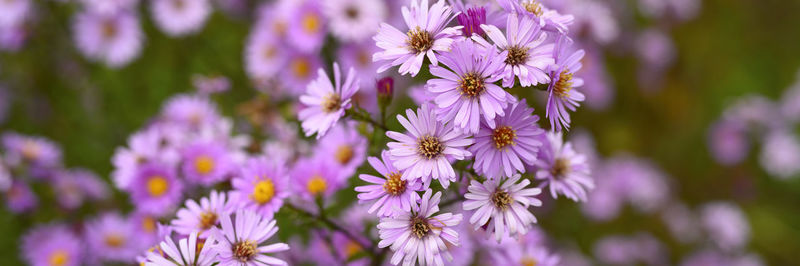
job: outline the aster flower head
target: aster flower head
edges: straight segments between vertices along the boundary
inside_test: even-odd
[[[134,181],[129,189],[131,196],[131,200],[137,208],[139,210],[157,215],[164,214],[170,211],[170,208],[175,206],[181,198],[183,187],[182,182],[176,178],[174,168],[159,163],[153,162],[146,164],[139,168]]]
[[[134,233],[133,225],[126,219],[118,213],[105,213],[87,222],[85,226],[85,238],[87,242],[89,251],[86,255],[104,262],[121,262],[132,261],[140,251],[141,245],[138,238]]]
[[[467,9],[466,12],[462,12],[456,16],[458,23],[463,27],[462,30],[463,36],[470,37],[474,34],[480,35],[481,36],[485,34],[484,30],[480,27],[482,24],[486,24],[486,9],[483,7],[473,7]]]
[[[308,87],[309,83],[314,82],[314,70],[322,68],[322,60],[318,53],[308,53],[297,51],[289,48],[286,52],[288,60],[279,73],[281,85],[289,89],[288,93],[291,95],[300,95],[305,92],[303,89]]]
[[[329,23],[332,34],[343,41],[361,41],[371,37],[378,29],[378,25],[386,18],[386,5],[385,1],[379,0],[327,0],[323,4]]]
[[[369,202],[378,199],[372,205],[367,213],[374,213],[377,209],[377,215],[381,217],[389,217],[403,214],[410,211],[412,205],[416,203],[419,198],[417,191],[422,191],[422,185],[418,179],[407,180],[403,180],[401,172],[394,167],[391,157],[388,151],[383,151],[380,159],[376,157],[368,157],[368,163],[383,176],[379,177],[367,174],[361,174],[359,178],[371,184],[356,187],[354,191],[358,192],[359,203]]]
[[[340,167],[331,160],[322,156],[316,156],[312,158],[304,158],[297,161],[292,170],[290,176],[291,187],[293,192],[299,194],[298,196],[306,200],[311,201],[318,197],[326,198],[331,196],[346,184],[346,179],[342,178]]]
[[[571,15],[560,15],[557,11],[550,9],[542,4],[539,0],[497,0],[499,5],[508,12],[531,17],[537,20],[540,26],[547,31],[565,33],[568,31],[568,27],[574,22],[574,17]]]
[[[310,53],[316,53],[322,45],[326,34],[326,28],[327,22],[322,12],[322,1],[312,0],[301,0],[295,2],[293,7],[289,10],[290,14],[287,35],[287,39],[293,47],[303,52]]]
[[[372,54],[379,49],[372,40],[367,40],[365,41],[350,43],[343,43],[339,48],[337,53],[339,62],[343,68],[354,68],[360,81],[361,89],[359,94],[366,92],[367,95],[374,96],[374,90],[368,90],[374,85],[374,81],[378,78],[378,74],[376,72],[378,65],[373,63],[371,59]],[[362,107],[369,109],[363,102],[356,102]],[[364,99],[368,101],[373,99]]]
[[[235,223],[232,222],[231,216],[227,215],[220,217],[221,226],[212,228],[212,235],[218,242],[212,247],[218,254],[220,265],[287,265],[285,261],[273,257],[267,254],[289,250],[289,246],[284,243],[278,243],[266,245],[262,245],[267,240],[277,233],[278,229],[275,225],[277,221],[270,219],[265,219],[253,211],[245,210],[238,210],[235,215]]]
[[[505,248],[490,253],[491,255],[492,262],[498,265],[514,265],[527,266],[531,265],[540,266],[548,266],[567,265],[565,264],[560,264],[561,260],[559,255],[549,252],[546,247],[539,243],[525,242],[512,245],[504,246]]]
[[[252,29],[248,38],[244,54],[245,65],[247,73],[251,79],[259,79],[263,80],[270,79],[276,76],[287,63],[289,59],[287,55],[284,51],[288,49],[281,41],[277,35],[269,28],[261,24],[255,24]]]
[[[546,142],[539,154],[539,159],[535,164],[538,169],[536,173],[536,179],[543,180],[542,186],[548,186],[552,197],[555,198],[560,194],[574,201],[587,201],[587,191],[594,189],[594,182],[590,175],[590,169],[585,156],[576,152],[571,143],[563,141],[562,134],[550,131],[546,135]]]
[[[123,11],[110,14],[99,14],[85,11],[77,15],[73,25],[75,43],[78,48],[89,60],[102,62],[113,68],[118,68],[126,65],[140,54],[143,45],[144,35],[140,27],[139,21],[137,16],[131,12],[127,11]]]
[[[701,222],[702,226],[707,232],[709,237],[717,246],[726,251],[737,250],[745,246],[750,239],[750,227],[745,214],[737,205],[727,202],[712,202],[704,205],[701,209]]]
[[[140,0],[81,0],[81,1],[86,9],[94,13],[101,14],[113,14],[118,12],[127,11],[133,10],[136,6]]]
[[[384,50],[373,54],[373,62],[383,62],[377,72],[382,72],[394,66],[400,65],[399,73],[403,75],[410,74],[415,77],[422,66],[425,57],[427,56],[433,66],[438,64],[436,53],[448,50],[455,36],[459,35],[461,27],[446,27],[454,17],[451,8],[443,1],[438,1],[430,7],[428,0],[412,0],[410,7],[402,6],[402,14],[408,30],[405,34],[396,28],[386,23],[382,23],[378,32],[373,38],[377,46]]]
[[[198,239],[198,232],[191,232],[188,236],[180,239],[176,245],[171,236],[166,236],[162,242],[158,245],[159,249],[158,253],[151,251],[147,252],[145,260],[141,265],[148,266],[163,266],[167,265],[188,266],[210,266],[217,262],[217,251],[213,246],[216,240],[213,236],[204,239]]]
[[[228,197],[227,193],[214,191],[211,191],[208,197],[204,197],[197,201],[190,199],[186,200],[184,207],[178,210],[176,214],[176,219],[172,220],[171,224],[174,231],[185,236],[194,233],[199,233],[201,238],[207,238],[210,234],[210,229],[219,224],[219,217],[232,213],[235,208],[236,201]]]
[[[221,118],[214,103],[207,98],[195,95],[184,94],[180,94],[173,97],[165,104],[161,113],[166,122],[173,123],[188,128],[197,129],[215,122],[219,122]]]
[[[58,166],[61,162],[62,152],[59,146],[50,140],[40,137],[36,137],[26,136],[15,133],[6,133],[2,135],[2,143],[5,153],[5,161],[10,166],[17,166],[21,164],[28,164],[35,167],[44,167],[46,168]]]
[[[523,179],[520,183],[520,175],[518,174],[506,179],[499,178],[487,180],[482,183],[472,180],[468,189],[463,206],[464,210],[475,210],[469,221],[477,229],[485,226],[489,233],[494,232],[496,241],[500,242],[504,235],[521,236],[526,234],[531,225],[536,222],[535,216],[528,210],[528,206],[541,206],[542,202],[534,197],[542,192],[540,188],[526,188],[531,182],[527,179]]]
[[[235,167],[235,165],[232,161],[225,145],[221,143],[210,141],[205,141],[201,140],[191,144],[183,149],[181,169],[184,177],[191,182],[197,183],[208,186],[220,181],[225,180]]]
[[[358,167],[364,162],[367,148],[367,139],[359,133],[353,125],[347,124],[334,126],[329,133],[320,139],[318,148],[319,156],[326,155],[332,156],[332,161],[339,166],[341,178],[346,179],[353,175]]]
[[[549,94],[546,107],[546,115],[550,121],[551,127],[557,131],[564,129],[569,130],[571,120],[569,112],[574,112],[581,102],[585,100],[585,96],[580,92],[574,89],[583,86],[583,79],[574,76],[582,67],[581,60],[586,52],[580,50],[570,53],[572,40],[564,35],[560,35],[557,40],[554,52],[555,65],[549,70],[550,80],[548,87]]]
[[[15,179],[5,193],[5,199],[7,207],[11,212],[16,213],[21,213],[25,212],[30,211],[37,207],[38,203],[38,199],[27,183]]]
[[[404,134],[392,131],[388,131],[385,135],[396,141],[387,143],[393,166],[402,172],[402,179],[408,181],[420,178],[425,187],[429,186],[432,178],[439,180],[443,187],[447,188],[450,182],[455,181],[456,177],[455,172],[449,160],[453,159],[462,160],[472,154],[464,148],[473,143],[472,139],[453,127],[451,123],[445,124],[435,116],[429,105],[425,104],[414,113],[411,109],[406,109],[406,118],[401,115],[396,116],[399,122],[408,132]]]
[[[512,95],[493,83],[501,78],[501,73],[507,52],[498,53],[493,47],[483,48],[470,40],[464,39],[453,43],[450,51],[442,53],[440,60],[449,70],[439,66],[430,66],[430,73],[439,78],[427,80],[427,89],[435,96],[436,111],[438,120],[445,121],[453,121],[454,128],[474,134],[478,132],[481,120],[485,121],[491,127],[495,126],[494,120],[497,115],[504,115],[504,108],[509,104],[517,101]]]
[[[28,265],[37,266],[50,266],[54,265],[67,266],[77,266],[83,264],[84,249],[82,247],[83,244],[79,237],[66,226],[59,224],[37,226],[22,237],[21,250],[23,252],[22,256]]]
[[[554,63],[553,54],[554,45],[546,42],[547,35],[532,17],[513,14],[508,15],[505,36],[497,26],[484,24],[480,26],[496,47],[502,51],[507,51],[504,63],[502,87],[512,88],[515,83],[515,77],[519,78],[520,84],[524,87],[551,82],[550,78],[546,72],[548,66]],[[481,37],[477,36],[472,38],[483,46],[489,46],[488,42]]]
[[[522,100],[521,102],[510,105],[506,108],[504,116],[499,116],[495,119],[496,125],[493,129],[487,123],[483,123],[478,133],[474,136],[475,144],[469,147],[469,151],[475,155],[475,162],[473,166],[478,173],[490,179],[512,176],[515,172],[526,173],[525,165],[533,165],[536,161],[538,149],[543,145],[540,140],[545,131],[537,126],[538,116],[532,115],[533,109],[528,107],[526,101]]]
[[[336,124],[341,117],[345,115],[345,110],[351,107],[351,98],[359,89],[359,81],[355,76],[355,71],[351,68],[343,84],[341,78],[342,78],[340,69],[338,63],[333,63],[334,79],[332,84],[330,79],[323,69],[319,69],[317,79],[308,84],[306,94],[300,97],[300,101],[308,107],[299,112],[298,117],[302,122],[302,126],[306,136],[310,136],[316,132],[318,140],[332,127]]]
[[[289,176],[283,161],[279,160],[270,160],[265,157],[250,158],[242,168],[238,176],[234,177],[232,184],[235,191],[231,195],[231,200],[237,202],[242,207],[246,209],[252,210],[264,217],[271,218],[275,212],[277,212],[283,204],[283,200],[290,195],[289,180]]]
[[[212,10],[211,4],[209,0],[153,0],[151,3],[151,9],[153,14],[153,18],[159,28],[167,34],[174,37],[178,37],[197,32],[203,27]]]
[[[171,165],[179,159],[179,153],[170,149],[165,149],[164,145],[165,135],[161,127],[157,126],[152,126],[131,135],[128,139],[126,147],[117,148],[112,158],[114,169],[112,173],[112,179],[116,187],[120,189],[127,190],[135,179],[140,167],[146,163],[152,161],[163,162]]]
[[[421,198],[419,204],[412,204],[411,210],[395,217],[383,217],[378,225],[380,238],[379,247],[384,248],[389,246],[394,253],[391,259],[392,265],[397,265],[402,261],[404,265],[414,265],[416,260],[421,265],[445,265],[442,256],[449,262],[453,259],[446,245],[459,246],[459,235],[454,229],[462,220],[462,214],[442,213],[438,215],[441,192],[432,193],[429,188]]]
[[[62,170],[55,174],[56,178],[52,182],[54,193],[58,200],[58,204],[65,209],[74,209],[79,207],[85,201],[90,199],[99,200],[106,199],[109,195],[109,191],[105,184],[96,174],[84,169],[73,169],[69,170]]]

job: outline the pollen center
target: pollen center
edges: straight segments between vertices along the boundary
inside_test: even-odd
[[[304,30],[308,33],[315,33],[319,31],[320,25],[320,21],[319,17],[315,14],[311,13],[307,13],[303,18],[301,23]]]
[[[253,190],[252,196],[253,200],[260,204],[264,204],[270,201],[274,197],[275,191],[274,184],[271,180],[268,179],[257,182]]]
[[[496,190],[491,196],[491,200],[492,202],[495,206],[496,207],[501,210],[506,210],[510,205],[513,201],[513,199],[509,193],[505,191],[501,190]]]
[[[353,241],[349,241],[346,245],[345,248],[345,252],[346,258],[348,258],[352,257],[357,254],[362,250],[361,246],[357,243]]]
[[[396,196],[401,194],[405,192],[407,182],[401,179],[401,174],[397,173],[390,173],[388,179],[384,182],[383,187],[384,191],[391,195]]]
[[[538,264],[536,260],[530,257],[526,257],[522,259],[520,263],[523,266],[535,266]]]
[[[427,52],[433,45],[433,40],[431,34],[417,26],[416,28],[407,32],[407,39],[406,41],[411,51],[417,53],[417,54]]]
[[[48,259],[49,265],[56,266],[66,265],[69,260],[69,255],[66,251],[60,250],[54,251],[56,252],[51,253]]]
[[[301,79],[305,79],[309,76],[311,71],[310,69],[311,67],[309,62],[304,59],[300,58],[299,58],[292,61],[291,68],[296,77],[300,78]]]
[[[527,11],[537,16],[537,17],[541,17],[543,14],[543,10],[541,4],[536,1],[537,0],[533,0],[531,1],[527,1],[520,4],[525,8],[526,12]]]
[[[205,156],[200,156],[195,159],[195,163],[194,164],[196,172],[202,175],[204,175],[208,174],[214,170],[215,165],[214,160],[209,156],[207,156],[203,155]]]
[[[104,241],[107,246],[114,248],[118,248],[122,247],[125,242],[125,238],[123,236],[116,234],[109,234],[105,236]]]
[[[342,103],[341,98],[338,94],[332,93],[325,97],[321,105],[323,111],[327,113],[330,113],[335,111],[339,109]]]
[[[142,228],[143,228],[145,232],[155,232],[157,225],[156,227],[156,222],[154,218],[147,216],[149,217],[144,217],[141,222],[142,224]]]
[[[432,159],[437,157],[441,155],[444,149],[444,147],[440,141],[437,137],[428,136],[424,136],[418,139],[418,153],[428,159]]]
[[[209,229],[216,224],[218,218],[217,214],[211,211],[205,211],[200,215],[200,219],[199,228],[204,230],[208,230]]]
[[[551,171],[551,173],[555,178],[560,179],[564,178],[569,172],[570,170],[570,161],[566,159],[562,158],[555,159],[555,163]]]
[[[523,64],[527,62],[528,56],[528,48],[516,46],[512,46],[507,48],[508,53],[504,63],[514,66]]]
[[[471,72],[466,74],[465,74],[459,82],[460,89],[462,94],[468,97],[476,97],[485,90],[485,86],[484,81],[478,74]]]
[[[39,157],[40,151],[40,149],[36,142],[30,141],[25,141],[21,149],[21,153],[23,158],[29,160],[34,160]]]
[[[116,35],[117,31],[115,22],[113,20],[109,19],[109,20],[104,21],[101,26],[101,35],[103,39],[108,40],[112,38]]]
[[[178,10],[183,9],[185,5],[184,0],[173,0],[172,3],[174,8]]]
[[[337,161],[338,162],[343,165],[349,162],[350,162],[354,155],[354,152],[350,145],[339,145],[335,153],[335,157]]]
[[[515,143],[514,139],[516,138],[516,132],[509,126],[500,126],[493,131],[492,138],[494,142],[497,149],[501,149],[506,147],[510,145],[514,145]]]
[[[562,98],[568,95],[568,94],[572,88],[572,79],[573,75],[568,69],[564,69],[559,75],[558,79],[555,84],[553,88],[553,93]]]
[[[355,19],[359,17],[359,11],[356,7],[352,6],[350,6],[345,9],[345,13],[347,17],[351,19]]]
[[[420,239],[427,235],[427,234],[431,229],[431,227],[429,223],[423,218],[419,217],[416,217],[412,219],[411,224],[411,229],[415,236],[419,239]]]
[[[167,181],[164,177],[156,175],[157,176],[152,176],[148,179],[147,184],[147,189],[150,195],[154,197],[157,197],[161,196],[166,193],[167,190],[169,186]]]
[[[307,183],[307,188],[309,192],[313,195],[317,195],[325,191],[327,187],[327,184],[325,180],[319,175],[314,175]]]
[[[257,249],[256,244],[252,241],[242,241],[244,242],[239,242],[234,245],[232,249],[233,253],[233,257],[237,260],[241,262],[248,262],[255,256]]]

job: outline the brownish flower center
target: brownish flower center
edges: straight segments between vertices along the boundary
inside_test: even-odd
[[[335,111],[338,110],[341,104],[342,103],[341,98],[338,94],[332,93],[331,94],[324,98],[321,106],[323,111],[327,113],[330,113]]]
[[[526,257],[522,259],[520,264],[523,266],[535,266],[539,263],[533,258],[529,257]]]
[[[428,159],[432,159],[437,157],[442,154],[444,147],[440,141],[437,137],[428,136],[424,136],[418,139],[418,153]]]
[[[527,61],[528,57],[528,48],[516,46],[512,46],[507,48],[508,53],[505,62],[506,64],[514,66],[523,64]]]
[[[497,149],[501,149],[507,146],[515,144],[516,132],[509,126],[500,126],[495,129],[492,135],[493,140]]]
[[[433,44],[433,40],[431,35],[429,32],[422,30],[418,25],[416,28],[407,32],[407,37],[408,37],[406,41],[408,45],[412,52],[418,53],[422,53],[427,52],[431,48]]]
[[[460,90],[461,88],[461,93],[469,97],[476,97],[485,90],[485,86],[483,78],[475,73],[472,72],[465,74],[459,82]]]
[[[125,237],[121,235],[112,233],[105,236],[104,241],[107,246],[114,248],[119,248],[123,246],[125,242]]]
[[[537,16],[537,17],[541,17],[543,13],[542,5],[535,0],[531,0],[533,1],[527,1],[520,4],[525,8],[526,12],[527,11]]]
[[[407,182],[401,179],[401,174],[397,173],[390,173],[389,176],[383,185],[384,191],[391,195],[396,196],[401,194],[405,191]]]
[[[233,254],[234,258],[241,262],[247,262],[251,260],[255,256],[257,249],[256,244],[252,241],[244,241],[236,243],[233,247]]]
[[[345,13],[348,18],[355,19],[359,16],[359,13],[357,8],[353,6],[350,6],[345,9]]]
[[[205,211],[207,212],[203,212],[200,216],[200,222],[199,227],[204,230],[208,230],[209,229],[216,224],[218,218],[216,213],[209,211]]]
[[[431,226],[424,218],[418,217],[416,217],[412,219],[411,223],[411,227],[412,231],[417,238],[420,239],[427,235],[427,233],[431,230]]]
[[[346,145],[342,145],[338,146],[334,154],[336,161],[343,165],[346,164],[351,161],[354,156],[354,152],[351,146],[344,144]]]
[[[560,158],[556,159],[555,163],[551,171],[551,173],[555,178],[560,179],[564,178],[570,171],[570,164],[569,160],[563,158]]]
[[[568,94],[572,88],[572,79],[573,75],[568,69],[564,69],[559,75],[558,79],[553,88],[553,93],[562,98],[568,95]]]
[[[179,10],[184,8],[185,5],[184,0],[173,0],[172,3],[174,8]]]
[[[103,22],[101,28],[101,35],[104,39],[108,40],[112,38],[116,35],[117,31],[116,25],[114,21],[110,19]]]
[[[492,194],[490,198],[492,202],[498,209],[505,210],[508,208],[513,201],[513,199],[509,193],[505,191],[499,190],[497,190]]]

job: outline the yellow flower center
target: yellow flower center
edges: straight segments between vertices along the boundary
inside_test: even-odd
[[[337,149],[335,153],[335,157],[338,162],[343,165],[347,163],[353,158],[354,154],[354,152],[352,148],[348,145],[340,145]]]
[[[150,217],[144,217],[142,220],[142,227],[144,230],[145,231],[150,233],[155,232],[156,228],[156,222],[154,218]]]
[[[320,25],[320,20],[318,16],[316,14],[312,13],[307,13],[303,18],[301,23],[304,30],[308,33],[315,33],[319,31]]]
[[[443,152],[444,148],[439,139],[435,137],[429,136],[424,136],[418,139],[418,153],[428,159],[432,159],[438,157]]]
[[[406,41],[411,51],[417,53],[417,54],[427,52],[432,46],[434,42],[432,37],[430,33],[424,30],[423,31],[418,25],[416,28],[407,32],[407,39]]]
[[[564,69],[559,75],[559,77],[553,88],[553,93],[562,98],[567,96],[572,88],[572,79],[573,75],[568,69]]]
[[[123,236],[116,234],[109,234],[105,236],[104,241],[107,246],[114,248],[118,248],[122,247],[125,242],[125,238]]]
[[[523,266],[536,266],[538,263],[534,258],[526,257],[522,259],[520,263]]]
[[[57,266],[66,265],[69,260],[69,255],[66,251],[60,250],[58,250],[52,253],[51,253],[48,259],[49,265],[53,266]]]
[[[117,33],[116,25],[113,20],[109,19],[102,23],[101,30],[101,36],[105,39],[107,40],[113,38]]]
[[[494,142],[497,149],[501,149],[506,147],[510,145],[514,145],[515,143],[514,139],[516,138],[516,132],[509,126],[501,126],[494,130],[492,135],[492,139]]]
[[[357,243],[353,241],[349,241],[346,245],[345,248],[345,252],[346,258],[348,258],[352,257],[357,254],[362,250],[361,246]]]
[[[38,144],[37,146],[37,143],[33,141],[25,141],[21,149],[21,153],[24,159],[30,160],[34,160],[39,157],[40,153],[40,148]]]
[[[537,16],[537,17],[541,17],[543,13],[542,5],[535,0],[531,0],[533,1],[528,1],[520,4],[525,8],[525,10]]]
[[[254,188],[251,196],[253,200],[260,204],[264,204],[268,202],[273,198],[275,194],[275,190],[274,183],[269,179],[265,179],[257,182]]]
[[[293,72],[297,77],[301,79],[305,79],[309,76],[311,71],[310,69],[311,67],[309,62],[303,58],[297,58],[293,60],[291,64],[291,68]]]
[[[208,174],[214,170],[215,164],[213,159],[209,156],[207,156],[203,155],[196,158],[194,164],[196,172],[202,175],[204,175]]]
[[[431,225],[424,219],[420,217],[415,217],[411,222],[411,227],[412,231],[417,238],[420,239],[427,235],[427,234],[431,229]]]
[[[199,225],[200,229],[207,230],[209,229],[216,224],[217,220],[218,217],[216,213],[209,211],[205,211],[207,212],[203,212],[200,216],[200,221]]]
[[[236,243],[233,247],[233,257],[241,262],[247,262],[251,260],[255,256],[257,249],[256,244],[252,241],[245,241]]]
[[[388,194],[396,196],[402,194],[406,190],[406,186],[407,182],[401,179],[401,174],[397,173],[390,173],[389,176],[383,185],[383,188]]]
[[[479,95],[485,90],[485,86],[484,81],[479,75],[473,72],[471,72],[464,75],[460,81],[459,85],[461,89],[461,94],[471,98],[475,97]]]
[[[316,195],[320,194],[326,190],[327,186],[327,184],[325,180],[319,175],[314,175],[307,183],[307,188],[308,190],[311,194]]]
[[[158,176],[153,176],[148,179],[147,184],[147,189],[151,196],[155,197],[159,197],[166,193],[168,189],[169,185],[167,181],[164,177],[160,176],[156,175]]]

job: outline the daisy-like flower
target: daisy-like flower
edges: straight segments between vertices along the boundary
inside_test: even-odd
[[[526,188],[531,182],[527,179],[523,179],[520,183],[520,175],[518,174],[507,179],[501,178],[490,179],[482,183],[472,180],[469,187],[463,205],[464,210],[476,210],[470,218],[469,222],[473,225],[476,230],[485,226],[488,233],[494,232],[496,241],[500,242],[503,236],[525,235],[532,224],[536,222],[536,218],[528,209],[529,205],[541,206],[542,202],[534,197],[542,192],[540,188]]]
[[[330,160],[321,156],[317,156],[310,159],[301,159],[296,162],[290,176],[291,185],[294,193],[298,193],[300,197],[311,202],[317,197],[329,197],[346,184],[346,180],[342,178],[339,167]]]
[[[16,180],[18,181],[12,181],[12,183],[8,189],[5,193],[5,199],[8,210],[14,213],[21,213],[32,210],[37,206],[38,200],[36,196],[28,185],[24,182]]]
[[[509,88],[513,87],[515,83],[515,77],[518,77],[522,86],[525,87],[549,82],[550,78],[545,71],[548,66],[555,62],[552,55],[554,46],[553,44],[545,43],[547,34],[543,32],[534,19],[528,16],[520,16],[513,13],[508,16],[506,29],[508,33],[504,36],[499,28],[493,25],[481,25],[489,39],[502,51],[507,51],[506,57],[504,62],[503,79],[502,85]],[[472,38],[484,46],[489,46],[488,42],[478,36]]]
[[[440,61],[450,70],[437,66],[430,66],[430,72],[438,79],[431,79],[427,81],[427,89],[435,96],[434,101],[436,103],[438,120],[445,121],[453,121],[453,125],[460,130],[474,134],[478,132],[482,115],[484,121],[494,128],[494,120],[496,115],[504,115],[504,108],[510,103],[515,103],[516,99],[512,95],[493,83],[502,77],[503,66],[507,51],[498,54],[494,47],[480,47],[471,40],[463,39],[452,44],[450,51],[442,54]]]
[[[480,130],[475,136],[475,145],[469,146],[469,151],[475,155],[474,169],[480,174],[492,179],[511,176],[516,172],[525,173],[526,169],[524,164],[533,165],[536,160],[537,153],[542,144],[539,139],[544,132],[537,124],[538,116],[532,115],[533,109],[528,107],[526,101],[523,100],[506,108],[506,115],[497,117],[496,126],[492,128],[484,122]]]
[[[126,219],[117,213],[105,213],[98,217],[87,222],[85,226],[86,230],[84,234],[88,245],[87,255],[105,262],[128,262],[133,260],[140,251],[141,245],[138,238],[134,233],[132,224]]]
[[[550,121],[551,127],[558,131],[564,129],[569,130],[570,118],[569,112],[575,110],[585,98],[582,93],[574,89],[583,85],[583,79],[574,76],[582,67],[581,60],[585,54],[583,50],[579,50],[572,53],[567,52],[572,44],[572,40],[564,35],[560,35],[557,40],[554,52],[555,65],[550,66],[549,74],[551,80],[548,87],[549,96],[547,101],[546,110],[546,115]]]
[[[380,159],[376,157],[369,157],[368,162],[375,170],[383,176],[382,178],[367,174],[361,174],[359,178],[369,183],[369,185],[356,187],[355,191],[360,193],[358,196],[360,203],[376,200],[367,212],[372,213],[378,210],[377,215],[383,217],[397,216],[410,211],[412,205],[416,203],[419,198],[417,191],[422,191],[422,185],[418,179],[404,180],[401,177],[401,172],[395,168],[391,159],[388,151],[383,151]]]
[[[505,246],[505,248],[490,253],[493,262],[497,265],[514,265],[527,266],[531,265],[540,266],[558,266],[561,260],[558,255],[548,252],[546,247],[539,243],[527,242]]]
[[[5,155],[3,158],[8,165],[14,167],[24,163],[29,164],[35,167],[43,167],[47,168],[56,166],[61,163],[62,152],[59,146],[55,143],[47,139],[40,137],[36,137],[26,136],[15,133],[6,133],[2,135],[2,143]]]
[[[318,53],[306,53],[290,49],[286,49],[285,53],[287,54],[288,61],[285,65],[281,66],[282,70],[279,74],[281,85],[289,89],[288,94],[295,96],[300,95],[305,92],[302,88],[307,88],[308,84],[314,81],[314,70],[322,68],[322,61]],[[330,82],[329,80],[325,82]]]
[[[283,200],[290,194],[288,181],[289,177],[286,169],[281,160],[270,160],[265,157],[250,158],[241,170],[240,174],[232,179],[232,185],[235,191],[231,195],[231,199],[239,203],[240,206],[254,211],[267,218],[271,218],[275,212],[277,212],[283,204]]]
[[[194,129],[217,122],[221,119],[216,107],[208,98],[201,97],[195,95],[181,94],[170,98],[163,108],[162,115],[166,121]]]
[[[235,217],[235,224],[231,222],[231,217],[227,215],[221,217],[221,228],[212,228],[212,235],[217,241],[213,248],[218,254],[220,265],[287,265],[285,261],[278,259],[266,254],[289,250],[289,246],[284,243],[278,243],[262,246],[260,245],[278,232],[278,227],[275,226],[276,221],[271,219],[264,219],[259,215],[254,212],[246,210],[237,210]]]
[[[537,160],[535,164],[538,169],[536,173],[536,178],[544,181],[540,186],[548,186],[552,197],[555,198],[560,194],[574,201],[587,201],[587,190],[594,189],[594,182],[590,175],[590,168],[585,156],[576,152],[573,148],[571,143],[562,141],[562,133],[551,132],[546,133],[546,142],[540,152]]]
[[[210,266],[217,262],[217,250],[213,248],[213,244],[216,240],[212,237],[202,240],[198,240],[198,232],[191,232],[187,237],[180,239],[177,245],[170,236],[165,237],[163,241],[159,244],[160,249],[158,253],[151,251],[146,254],[146,259],[142,264],[146,266],[169,266],[173,265],[182,266]]]
[[[398,114],[397,119],[409,132],[405,134],[390,131],[385,134],[395,141],[387,144],[394,165],[402,174],[402,179],[407,181],[420,178],[426,188],[430,186],[431,178],[439,180],[443,187],[447,188],[450,182],[455,181],[456,177],[455,172],[449,160],[453,159],[462,160],[472,154],[464,148],[473,143],[472,139],[453,127],[451,123],[445,124],[439,120],[430,108],[428,104],[424,104],[415,114],[410,108],[406,110],[406,118]]]
[[[276,76],[287,63],[288,57],[284,50],[287,49],[281,42],[278,36],[269,28],[261,24],[255,24],[248,38],[247,45],[245,49],[244,57],[247,73],[251,79],[262,80],[270,79]]]
[[[306,92],[307,94],[300,97],[300,101],[308,107],[298,113],[298,118],[302,121],[301,125],[306,136],[310,136],[315,133],[317,134],[317,139],[321,138],[328,130],[336,124],[341,117],[345,115],[345,110],[351,108],[351,98],[359,89],[359,80],[355,76],[355,72],[351,67],[343,84],[340,69],[338,63],[333,63],[334,79],[333,85],[330,79],[323,69],[319,69],[317,79],[308,84]]]
[[[343,68],[354,68],[361,83],[362,89],[358,92],[365,92],[374,85],[378,75],[376,72],[378,66],[372,62],[371,57],[373,53],[378,51],[378,48],[373,41],[369,40],[363,42],[351,43],[343,43],[339,48],[337,53],[339,62]],[[359,106],[369,109],[363,104],[359,102]],[[365,99],[369,101],[373,99]]]
[[[176,37],[194,33],[200,30],[204,25],[212,10],[210,0],[152,0],[151,7],[153,18],[157,26],[168,35]]]
[[[538,0],[497,0],[499,5],[508,12],[532,17],[538,20],[538,22],[543,29],[547,31],[566,33],[568,31],[568,27],[574,22],[574,17],[571,15],[560,15],[557,11],[547,8]]]
[[[219,224],[219,217],[230,214],[235,208],[233,200],[229,200],[225,192],[212,191],[209,196],[203,198],[198,202],[190,199],[185,202],[185,206],[176,212],[177,218],[171,222],[172,228],[178,233],[185,235],[195,232],[199,233],[201,238],[206,238],[210,234],[209,229]]]
[[[200,141],[187,146],[183,151],[183,163],[181,168],[183,175],[187,180],[207,186],[223,180],[228,176],[235,166],[230,159],[225,145],[217,142]]]
[[[322,12],[322,1],[314,0],[300,0],[295,2],[290,12],[291,16],[288,25],[288,34],[287,41],[295,48],[306,53],[316,53],[323,44],[326,33],[326,26],[327,22]]]
[[[461,26],[455,27],[446,27],[454,17],[451,8],[441,0],[429,7],[428,0],[412,0],[410,8],[402,6],[402,14],[408,30],[405,34],[396,28],[386,23],[381,23],[379,31],[373,38],[383,51],[373,54],[373,62],[383,62],[378,70],[378,74],[394,66],[400,65],[399,73],[403,75],[410,73],[412,77],[416,76],[422,66],[425,57],[427,56],[433,66],[438,64],[436,53],[448,50],[455,37],[460,34]]]
[[[380,23],[385,19],[386,13],[386,4],[381,0],[326,0],[323,5],[329,22],[331,31],[336,37],[344,41],[361,41],[373,35],[377,30]]]
[[[158,215],[167,213],[181,198],[183,186],[180,180],[176,179],[174,168],[166,166],[156,162],[152,162],[144,165],[139,168],[135,179],[129,189],[132,201],[138,210]]]
[[[332,161],[338,165],[340,169],[341,178],[346,179],[353,175],[358,167],[361,166],[365,158],[367,146],[367,141],[352,125],[347,124],[335,126],[325,137],[320,139],[318,149],[322,155],[332,155]]]
[[[114,68],[118,68],[127,64],[140,54],[143,45],[144,37],[137,16],[130,12],[125,11],[122,11],[111,14],[98,14],[90,12],[85,12],[78,14],[73,25],[75,42],[78,49],[90,60],[103,62],[110,67]]]
[[[79,237],[66,226],[59,224],[51,225],[38,226],[23,236],[21,249],[22,256],[29,265],[36,266],[74,266],[83,265],[84,248],[81,248],[83,244]]]
[[[112,158],[114,169],[112,173],[112,179],[116,187],[120,189],[127,190],[135,179],[139,168],[146,163],[152,161],[165,162],[168,164],[178,161],[179,157],[178,153],[169,149],[164,149],[163,145],[165,137],[162,128],[158,126],[152,126],[131,135],[128,139],[126,147],[117,148]]]
[[[77,208],[84,202],[91,199],[96,200],[101,200],[105,199],[109,196],[109,192],[105,184],[96,174],[84,169],[71,169],[69,170],[62,170],[55,174],[56,178],[52,182],[54,194],[58,200],[58,204],[62,207],[69,210]]]
[[[432,195],[432,191],[428,189],[424,194],[418,204],[412,204],[411,210],[395,217],[382,218],[378,226],[380,238],[379,247],[384,248],[390,246],[394,254],[391,259],[392,264],[397,265],[402,261],[404,265],[414,265],[416,260],[421,265],[444,265],[442,254],[447,261],[451,261],[452,257],[448,250],[446,245],[459,246],[458,234],[453,228],[462,221],[462,214],[445,213],[434,215],[440,211],[438,206],[441,196],[441,192]]]

